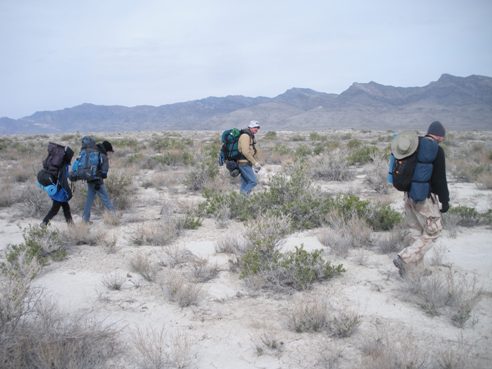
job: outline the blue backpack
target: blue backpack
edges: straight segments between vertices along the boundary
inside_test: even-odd
[[[70,180],[73,181],[82,180],[91,181],[99,178],[98,171],[102,162],[101,154],[97,148],[95,141],[89,136],[82,137],[82,147],[79,156],[72,165],[70,176]]]

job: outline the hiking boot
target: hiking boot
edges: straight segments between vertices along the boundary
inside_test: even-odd
[[[405,264],[404,262],[398,254],[393,260],[393,264],[398,268],[400,277],[404,278],[406,274]]]

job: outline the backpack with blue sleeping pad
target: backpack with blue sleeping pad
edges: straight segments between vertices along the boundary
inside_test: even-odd
[[[83,180],[87,181],[91,181],[95,180],[99,178],[99,172],[102,161],[101,155],[96,145],[96,142],[90,136],[86,136],[82,138],[82,145],[81,150],[79,156],[72,165],[69,179],[72,181]]]
[[[54,201],[64,202],[68,201],[71,196],[60,184],[60,178],[62,174],[62,170],[68,171],[66,160],[70,161],[73,154],[73,152],[70,147],[61,145],[51,142],[48,145],[48,156],[43,161],[43,167],[37,174],[37,185],[46,192]]]

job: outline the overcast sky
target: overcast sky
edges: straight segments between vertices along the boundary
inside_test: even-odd
[[[105,105],[160,105],[215,96],[237,95],[273,97],[292,87],[302,87],[330,93],[340,93],[353,83],[374,81],[385,85],[404,86],[423,86],[438,79],[443,72],[463,77],[473,74],[492,76],[492,1],[482,0],[171,0],[0,0],[0,117],[20,118],[42,110],[57,110],[87,102]]]

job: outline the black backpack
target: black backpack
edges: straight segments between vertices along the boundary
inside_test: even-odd
[[[402,159],[397,159],[393,157],[394,161],[392,171],[393,185],[397,190],[405,192],[409,192],[412,181],[413,176],[417,162],[417,151],[411,155]]]
[[[58,174],[63,164],[65,155],[65,146],[60,145],[56,143],[49,142],[48,147],[48,154],[46,158],[42,161],[43,168],[38,172],[37,177],[38,182],[43,186],[47,186],[52,184],[56,184],[58,179]]]

